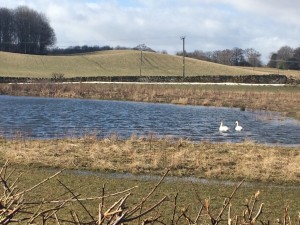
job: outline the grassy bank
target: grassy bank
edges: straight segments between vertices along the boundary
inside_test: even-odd
[[[149,85],[125,84],[23,84],[0,84],[0,93],[10,95],[54,97],[106,99],[113,100],[125,100],[145,102],[156,102],[189,105],[236,107],[243,109],[254,109],[276,111],[281,112],[285,115],[291,116],[300,119],[300,88],[297,86],[275,87],[255,86],[231,86],[209,85],[157,85],[153,84]]]
[[[238,180],[244,178],[248,180],[280,183],[287,182],[293,182],[300,183],[300,153],[298,148],[291,148],[275,146],[268,146],[260,145],[250,142],[236,143],[215,143],[203,142],[197,143],[184,140],[175,140],[167,138],[160,139],[150,136],[145,139],[132,136],[132,138],[127,140],[118,140],[117,136],[109,139],[97,139],[96,136],[89,135],[81,139],[49,140],[11,140],[1,139],[0,156],[1,161],[7,160],[15,164],[74,169],[88,169],[113,172],[126,172],[142,174],[161,174],[167,168],[171,169],[170,174],[178,176],[194,176],[202,178],[225,179]]]

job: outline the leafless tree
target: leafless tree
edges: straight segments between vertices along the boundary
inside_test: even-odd
[[[231,63],[232,51],[229,49],[224,49],[226,50],[221,50],[215,51],[213,57],[215,62],[226,65],[231,65]]]
[[[9,9],[5,8],[0,8],[0,51],[7,51],[11,50],[14,38],[14,28],[13,15],[13,11]]]
[[[14,10],[10,10],[5,8],[0,8],[0,50],[8,51],[12,51],[24,53],[31,53],[38,54],[45,53],[46,48],[53,45],[55,43],[56,39],[54,31],[49,24],[49,22],[46,16],[31,9],[25,6],[20,6]]]
[[[252,48],[249,48],[245,50],[246,59],[250,66],[257,67],[257,66],[261,66],[262,65],[261,58],[260,60],[261,55],[258,51]]]
[[[240,48],[236,47],[231,50],[232,52],[231,60],[232,64],[232,65],[237,66],[243,66],[245,63],[244,50]]]
[[[277,52],[278,58],[280,60],[287,61],[288,59],[293,57],[294,49],[289,46],[285,46],[281,47]]]

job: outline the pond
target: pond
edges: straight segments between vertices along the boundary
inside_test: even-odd
[[[264,111],[251,111],[234,108],[205,107],[201,106],[184,106],[180,105],[114,101],[75,99],[0,96],[0,131],[2,135],[9,138],[21,133],[30,138],[46,139],[57,138],[62,138],[68,136],[80,137],[86,134],[96,133],[100,137],[105,137],[115,134],[122,138],[127,138],[134,134],[138,136],[145,136],[152,134],[159,136],[170,136],[176,138],[187,138],[196,141],[200,141],[204,140],[216,142],[240,142],[246,140],[252,140],[259,143],[271,144],[294,145],[300,145],[300,125],[296,120],[279,116],[281,114]],[[223,133],[219,132],[219,127],[221,121],[230,128],[229,132]],[[235,121],[239,121],[240,125],[244,128],[241,132],[234,131]]]

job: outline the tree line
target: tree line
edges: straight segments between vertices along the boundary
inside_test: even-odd
[[[111,47],[107,45],[103,46],[97,46],[99,45],[91,46],[84,45],[82,46],[70,46],[66,48],[53,48],[48,50],[48,54],[55,55],[73,54],[84,53],[99,51],[110,50],[135,50],[142,51],[155,52],[154,50],[144,44],[140,44],[135,47],[131,48],[127,47],[123,47],[119,46],[115,47]]]
[[[185,52],[185,56],[188,57],[207,61],[226,65],[237,66],[253,66],[257,67],[262,66],[261,58],[261,54],[256,50],[252,48],[244,49],[246,50],[236,47],[235,48],[222,50],[210,51],[205,52],[201,50],[196,50],[192,52]],[[177,52],[176,54],[182,57],[183,53],[184,52]]]
[[[0,51],[5,51],[21,53],[30,54],[44,54],[47,52],[47,48],[54,45],[56,41],[55,31],[51,27],[47,18],[44,14],[37,12],[25,6],[21,6],[14,9],[0,8]]]
[[[263,65],[261,59],[261,53],[256,50],[252,48],[243,49],[236,47],[235,48],[222,50],[210,51],[205,52],[201,50],[196,50],[192,52],[185,52],[185,56],[188,57],[226,65],[236,66],[240,66],[259,67]],[[294,49],[289,46],[283,46],[276,52],[271,54],[269,61],[266,65],[272,68],[300,70],[300,47]],[[176,55],[182,56],[183,52],[176,52]]]
[[[289,46],[282,46],[276,53],[272,53],[270,59],[269,63],[268,61],[268,66],[273,68],[284,69],[288,69],[299,70],[300,68],[300,47],[294,49]]]
[[[109,46],[103,46],[101,47],[97,45],[93,46],[90,46],[85,45],[81,46],[70,46],[66,48],[53,48],[48,50],[48,54],[53,55],[59,55],[74,54],[87,53],[91,52],[109,50],[113,50],[113,48]]]

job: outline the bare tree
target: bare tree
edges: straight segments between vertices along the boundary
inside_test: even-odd
[[[47,47],[51,46],[55,43],[56,39],[54,31],[49,24],[49,22],[45,15],[39,13],[25,6],[21,6],[13,10],[2,8],[0,10],[0,50],[9,51],[13,51],[25,53],[30,53],[39,54],[44,53]]]
[[[12,10],[11,10],[4,8],[0,8],[0,50],[3,51],[9,51],[11,48],[12,43],[13,45],[14,33],[13,14]]]
[[[45,52],[47,47],[49,46],[53,46],[55,44],[56,40],[55,32],[54,31],[50,25],[48,20],[46,16],[44,14],[40,14],[39,21],[40,19],[39,28],[37,31],[38,39],[37,38],[37,43],[39,50],[41,53]]]
[[[236,47],[231,50],[232,52],[231,61],[233,65],[237,66],[241,66],[245,64],[244,51],[243,49]]]
[[[299,60],[300,60],[300,47],[299,47],[295,49],[294,48],[294,52],[293,56]]]
[[[293,54],[294,50],[289,46],[284,46],[280,48],[277,52],[277,67],[281,69],[288,69],[288,66],[287,61],[291,61],[290,60],[293,56]]]
[[[294,49],[289,46],[284,46],[282,47],[277,51],[278,59],[285,61],[289,60],[288,59],[293,57]]]
[[[250,66],[257,67],[262,65],[260,57],[261,57],[261,54],[259,52],[252,48],[249,48],[245,50],[246,59]]]
[[[226,50],[221,50],[215,51],[213,55],[214,61],[214,62],[219,63],[226,65],[231,65],[231,61],[232,51],[228,49],[224,49]]]
[[[267,65],[272,68],[276,68],[277,66],[277,60],[278,56],[277,53],[271,53],[270,59]]]

